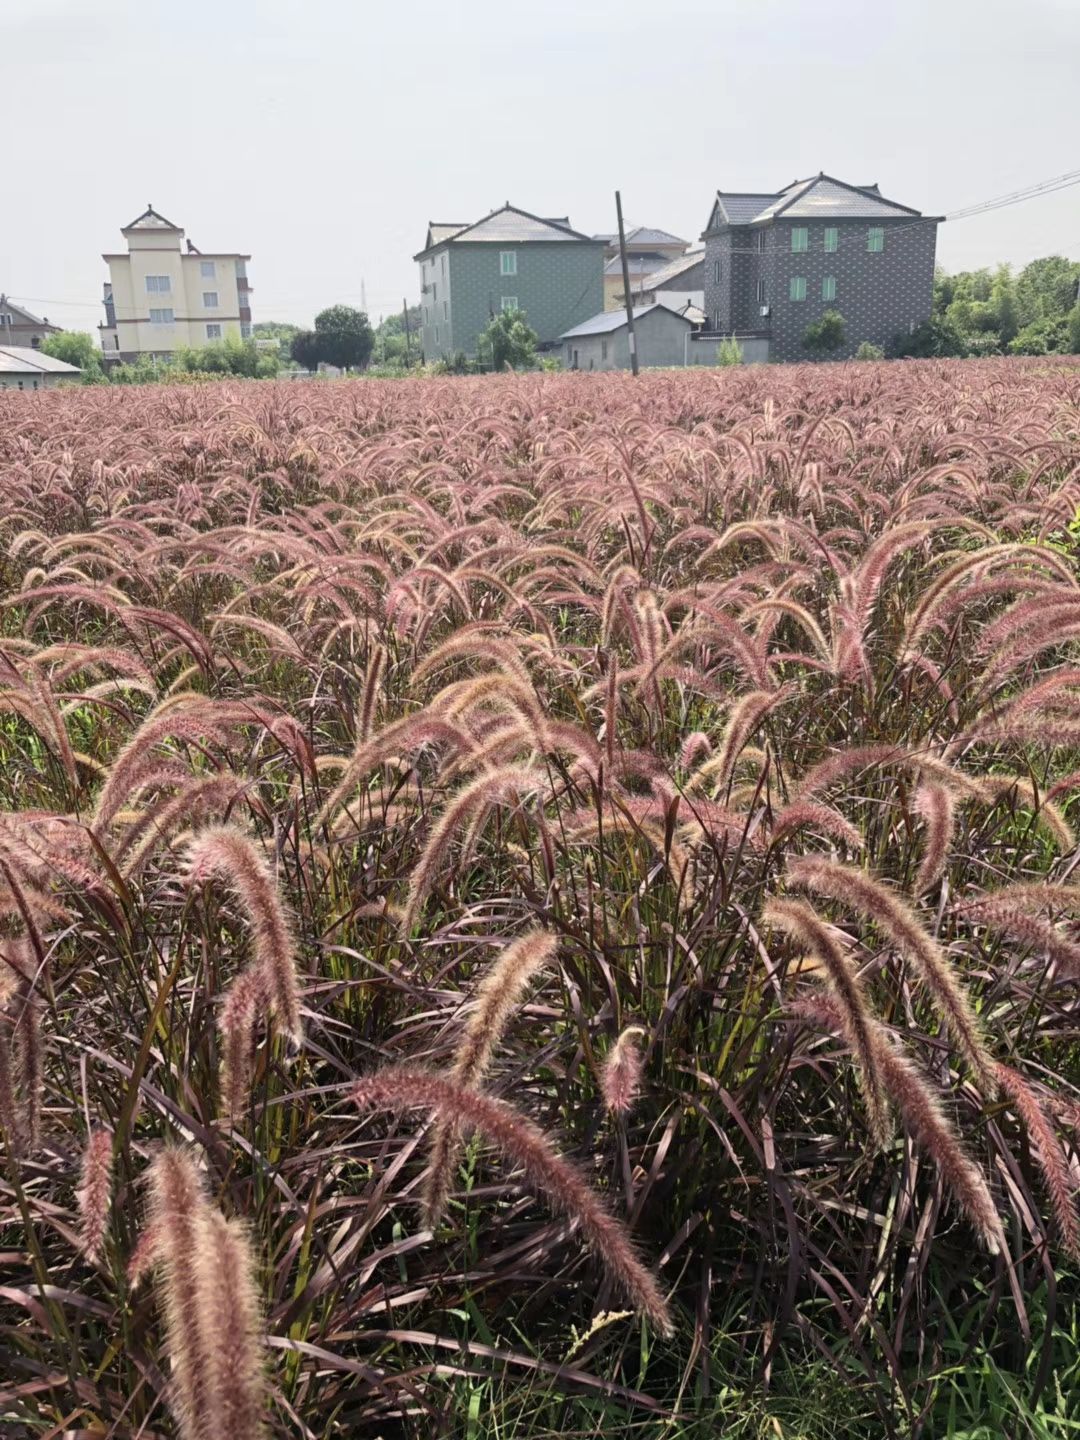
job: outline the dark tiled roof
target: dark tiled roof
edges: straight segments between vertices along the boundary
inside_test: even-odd
[[[690,251],[671,261],[649,275],[647,289],[652,290],[663,289],[703,264],[705,258],[703,248]]]

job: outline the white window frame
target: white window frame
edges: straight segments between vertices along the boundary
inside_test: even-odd
[[[201,278],[208,278],[212,279],[216,278],[216,268],[214,260],[200,260],[200,274]]]
[[[792,303],[802,303],[806,301],[807,295],[807,280],[805,276],[791,276],[789,280],[789,298]]]
[[[207,340],[220,340],[222,337],[222,329],[221,322],[210,322],[205,325]]]
[[[154,325],[167,326],[175,324],[175,313],[173,307],[152,307],[149,312],[150,323]]]
[[[824,301],[834,301],[836,298],[836,276],[823,276],[821,284],[821,299]]]
[[[517,251],[500,251],[500,276],[516,276],[518,272],[517,267]]]
[[[202,292],[202,299],[204,308],[211,308],[215,309],[220,308],[219,303],[219,291]]]
[[[809,249],[809,226],[793,226],[791,232],[790,249],[791,253],[807,253]],[[797,239],[801,239],[802,243],[797,243]]]
[[[160,294],[171,293],[171,277],[167,275],[148,275],[145,278],[146,291],[150,294]]]
[[[838,249],[839,231],[838,227],[825,227],[824,231],[823,248],[825,253],[837,253]],[[831,238],[832,244],[829,243]]]
[[[501,302],[500,307],[502,312],[519,309],[518,296],[501,296]]]
[[[885,246],[885,232],[884,227],[879,226],[868,227],[867,238],[867,250],[871,253],[883,253]],[[878,241],[881,243],[874,243]]]

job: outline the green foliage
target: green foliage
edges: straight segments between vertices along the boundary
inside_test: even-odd
[[[278,374],[280,362],[275,352],[259,350],[253,339],[242,340],[232,335],[222,340],[197,348],[180,347],[176,352],[172,369],[207,376],[231,375],[252,378],[272,378]]]
[[[315,335],[317,339],[319,360],[343,370],[366,367],[374,346],[374,333],[366,314],[350,306],[338,304],[321,311],[315,318]]]
[[[885,358],[885,353],[882,348],[867,341],[862,341],[856,350],[854,358],[860,361],[877,361]]]
[[[1000,265],[992,274],[987,268],[950,275],[936,271],[931,324],[938,329],[920,334],[915,351],[904,346],[901,353],[977,356],[1000,354],[1052,354],[1070,350],[1069,313],[1077,301],[1077,287],[1080,282],[1080,264],[1057,255],[1034,260],[1014,276],[1008,265]]]
[[[431,368],[431,373],[439,375],[463,374],[478,373],[480,366],[476,361],[471,360],[462,349],[436,360]]]
[[[292,359],[301,367],[311,372],[316,370],[320,361],[320,352],[319,339],[313,330],[303,330],[297,332],[290,341],[289,352]]]
[[[66,331],[46,337],[40,348],[44,354],[77,367],[82,371],[82,381],[89,384],[100,383],[102,379],[102,368],[101,351],[90,334],[83,332],[71,332]]]
[[[842,315],[838,311],[831,309],[824,312],[819,321],[808,326],[803,337],[804,348],[814,354],[824,356],[834,353],[846,343],[846,326]]]
[[[252,328],[253,337],[258,341],[276,340],[278,344],[277,352],[280,363],[287,363],[290,358],[290,347],[293,337],[300,331],[300,327],[292,323],[268,321],[255,323]],[[260,353],[269,353],[260,346]]]
[[[716,364],[721,367],[736,366],[742,364],[743,358],[742,347],[733,335],[732,335],[722,340],[716,351]]]
[[[1080,354],[1080,299],[1069,312],[1067,323],[1068,343],[1069,353]]]
[[[491,368],[499,372],[509,368],[516,370],[532,368],[536,365],[536,348],[538,336],[528,325],[526,312],[516,309],[502,311],[494,315],[480,337],[479,352],[490,356]]]
[[[422,320],[421,309],[418,305],[409,308],[409,333],[407,337],[402,314],[398,313],[385,317],[375,329],[371,364],[389,371],[401,373],[420,365],[422,350],[421,332]]]
[[[955,324],[946,319],[936,317],[918,327],[912,334],[898,336],[893,340],[892,353],[898,357],[932,358],[959,357],[970,353],[969,346]]]

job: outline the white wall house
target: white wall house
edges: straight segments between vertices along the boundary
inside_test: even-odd
[[[99,327],[105,363],[131,362],[143,356],[165,361],[180,347],[198,348],[229,337],[248,338],[251,333],[250,287],[246,267],[250,256],[236,252],[201,252],[189,241],[184,246],[184,231],[150,208],[122,229],[128,251],[103,255],[111,275],[104,288],[105,323]]]

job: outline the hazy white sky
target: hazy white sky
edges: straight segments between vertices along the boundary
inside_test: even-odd
[[[362,280],[373,318],[419,297],[413,253],[421,247],[427,220],[471,221],[507,200],[540,214],[568,214],[577,229],[613,229],[613,189],[621,186],[627,219],[698,237],[717,187],[769,190],[821,169],[931,213],[945,213],[1080,166],[1080,0],[531,0],[34,0],[0,0],[1,103],[5,111],[0,238],[0,286],[65,326],[93,330],[101,319],[102,251],[121,248],[120,228],[151,202],[204,248],[252,252],[253,317],[309,323],[317,309],[339,300],[359,304]],[[996,213],[941,227],[938,258],[951,270],[1060,252],[1080,258],[1080,186]]]

